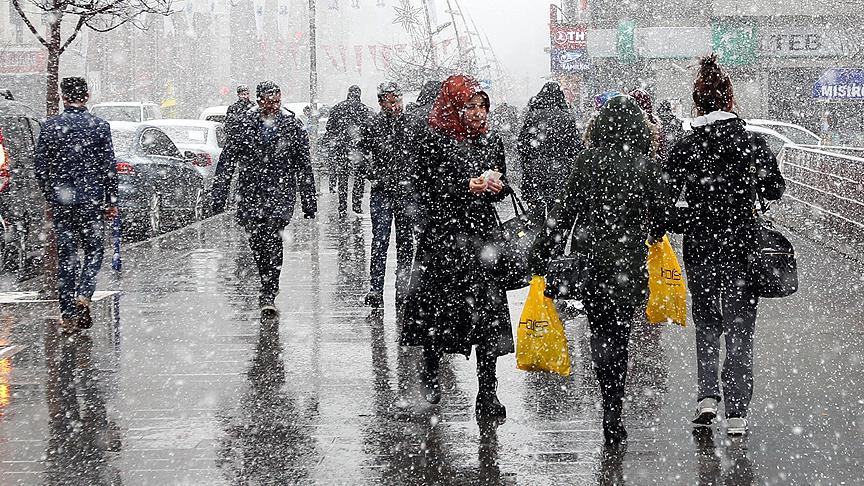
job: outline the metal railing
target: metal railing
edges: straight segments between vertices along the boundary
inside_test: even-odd
[[[781,170],[786,180],[787,189],[783,199],[783,217],[792,228],[808,231],[818,239],[823,239],[825,243],[842,251],[849,250],[859,255],[864,255],[864,149],[852,147],[835,147],[786,145],[778,155]]]

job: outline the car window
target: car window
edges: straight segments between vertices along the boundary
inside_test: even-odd
[[[147,155],[167,157],[182,158],[181,154],[175,145],[167,135],[159,129],[151,128],[143,131],[140,141],[143,153]]]
[[[201,127],[175,126],[161,126],[162,131],[168,135],[175,144],[206,145],[207,141],[208,129]]]
[[[216,133],[217,144],[219,148],[223,148],[225,141],[225,132],[223,127],[218,125],[215,129]]]
[[[152,106],[146,106],[144,107],[146,120],[154,120],[159,118],[156,112],[156,108]]]
[[[135,132],[126,130],[111,130],[112,142],[115,153],[129,153],[132,151],[135,139]]]
[[[141,122],[141,111],[140,107],[132,106],[94,106],[91,111],[93,115],[109,121],[120,121]]]
[[[211,121],[219,123],[224,123],[226,116],[224,115],[209,115],[205,117],[207,121]]]
[[[10,158],[12,162],[17,164],[30,162],[33,156],[35,149],[35,140],[29,124],[28,119],[20,117],[0,117],[0,128],[2,130],[4,141],[4,146],[7,150]]]

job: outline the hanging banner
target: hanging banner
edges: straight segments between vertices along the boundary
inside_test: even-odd
[[[290,10],[291,4],[290,0],[277,0],[277,23],[278,35],[280,39],[288,39],[290,35]]]
[[[253,5],[253,9],[255,25],[257,37],[260,39],[263,38],[264,22],[264,18],[265,0],[253,0],[252,5]]]

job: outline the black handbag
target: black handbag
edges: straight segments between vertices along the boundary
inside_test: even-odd
[[[587,278],[587,269],[584,255],[577,252],[553,258],[548,265],[546,275],[546,288],[545,293],[547,297],[554,298],[582,300],[583,296],[583,290],[585,282]]]
[[[497,223],[499,227],[499,237],[494,246],[496,254],[496,264],[499,268],[502,287],[508,290],[514,290],[529,286],[531,279],[531,273],[529,267],[529,256],[537,233],[529,218],[521,200],[510,187],[509,190],[514,210],[514,217],[502,222],[499,215],[495,212]]]
[[[794,248],[789,240],[775,228],[773,224],[764,216],[767,210],[767,206],[758,189],[757,168],[754,160],[751,164],[751,183],[754,196],[754,206],[758,201],[758,207],[754,209],[754,215],[758,229],[758,246],[751,260],[751,274],[756,288],[756,292],[760,297],[771,298],[778,298],[790,296],[798,290],[798,282],[797,263]]]

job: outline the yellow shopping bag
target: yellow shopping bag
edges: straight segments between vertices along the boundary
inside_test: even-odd
[[[517,343],[516,350],[517,368],[526,371],[544,371],[557,373],[563,376],[569,376],[571,372],[568,344],[563,325],[557,313],[553,300],[544,296],[545,284],[545,277],[533,276],[531,282],[527,299],[521,315],[517,333]]]
[[[686,299],[687,293],[679,262],[667,236],[663,236],[662,241],[648,247],[647,267],[649,278],[649,298],[646,312],[648,321],[654,324],[673,322],[681,326],[686,326]]]

